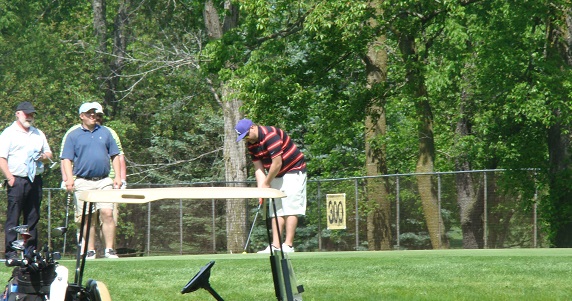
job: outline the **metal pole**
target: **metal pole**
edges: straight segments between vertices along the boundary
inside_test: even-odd
[[[397,248],[400,249],[400,188],[399,175],[397,175],[396,178],[396,222]]]
[[[537,242],[538,231],[537,226],[537,209],[538,203],[537,205],[538,199],[538,189],[539,188],[535,187],[534,199],[533,206],[533,247],[536,248],[538,247]]]
[[[441,225],[442,220],[441,211],[441,174],[438,174],[438,223],[439,243],[439,248],[442,248],[442,243],[441,230],[442,232]]]
[[[150,253],[150,244],[151,226],[151,202],[149,202],[147,208],[148,206],[148,213],[147,232],[147,254],[149,257]]]
[[[212,219],[212,248],[213,253],[216,253],[216,209],[216,204],[215,199],[211,199],[211,203]]]
[[[212,225],[212,249],[213,253],[216,253],[216,208],[216,204],[215,199],[211,199],[211,205]],[[212,183],[211,187],[215,187],[213,182],[213,185]]]
[[[355,195],[355,225],[356,229],[355,244],[356,242],[355,249],[356,251],[359,250],[359,217],[358,198],[358,180],[357,177],[354,181]]]
[[[318,250],[322,251],[322,245],[321,226],[321,184],[319,180],[317,182],[317,195],[318,195],[317,199],[318,205],[317,204],[318,212]]]
[[[51,190],[48,190],[48,232],[48,247],[51,251],[52,248],[51,241],[51,202]]]
[[[487,179],[487,173],[485,170],[483,180],[484,178],[484,231],[483,235],[484,243],[484,249],[488,249],[488,217],[487,210],[488,212],[487,205],[488,198]]]
[[[180,199],[179,202],[179,212],[180,226],[179,224],[180,230],[180,255],[184,254],[183,253],[183,208],[182,199]]]

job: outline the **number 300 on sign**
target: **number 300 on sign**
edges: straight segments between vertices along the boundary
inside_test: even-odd
[[[327,229],[346,229],[346,217],[345,194],[326,194],[327,212]]]

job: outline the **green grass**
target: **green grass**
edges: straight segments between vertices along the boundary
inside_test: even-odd
[[[291,259],[299,284],[303,284],[306,291],[303,295],[304,300],[454,300],[570,300],[572,296],[572,249],[503,249],[499,250],[445,250],[423,251],[347,252],[293,253]],[[124,258],[117,260],[100,259],[87,262],[84,279],[93,278],[103,282],[107,285],[114,301],[175,300],[215,300],[205,289],[181,296],[180,289],[206,264],[213,259],[216,263],[211,272],[210,285],[224,300],[275,300],[268,255],[248,254],[211,255],[160,256],[154,257]],[[65,260],[60,262],[70,269],[70,281],[74,281],[75,261]],[[10,268],[2,268],[0,276],[8,280]]]

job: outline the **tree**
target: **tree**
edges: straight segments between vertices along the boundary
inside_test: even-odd
[[[436,194],[433,188],[431,173],[435,170],[435,159],[434,118],[427,85],[426,63],[429,56],[433,40],[439,37],[441,30],[439,26],[445,23],[439,22],[445,18],[446,9],[432,2],[404,1],[399,1],[398,5],[391,1],[385,1],[382,6],[384,27],[388,29],[395,38],[402,58],[405,72],[404,79],[403,96],[413,103],[417,122],[416,127],[418,138],[418,154],[415,172],[422,174],[417,176],[417,184],[429,233],[433,247],[438,248],[448,247],[448,240],[445,234],[445,228],[439,210]]]
[[[102,83],[104,96],[103,103],[112,109],[108,110],[108,115],[114,116],[118,108],[117,93],[119,89],[119,81],[121,77],[128,46],[128,42],[132,39],[129,28],[130,17],[130,0],[117,1],[117,12],[113,19],[114,23],[109,26],[107,20],[107,9],[108,5],[107,0],[92,0],[93,14],[93,19],[94,33],[97,43],[96,47],[101,68],[98,78]],[[111,49],[109,49],[108,41],[112,41]]]
[[[387,135],[384,101],[378,94],[380,90],[373,87],[380,86],[387,78],[387,54],[385,48],[385,36],[379,36],[371,42],[364,60],[367,77],[368,88],[372,91],[372,99],[366,109],[365,130],[366,175],[371,176],[388,173],[385,144],[376,142],[376,138]],[[367,229],[368,245],[370,250],[387,250],[392,249],[393,243],[390,224],[391,208],[389,197],[387,178],[382,178],[381,183],[371,180],[367,180],[367,193],[370,206],[367,218]],[[376,32],[378,26],[377,22],[373,17],[369,24]],[[373,1],[369,4],[376,10],[380,9],[379,1]],[[373,16],[380,16],[379,11]]]
[[[219,89],[215,89],[212,91],[220,91],[220,99],[216,92],[214,93],[216,97],[223,109],[224,123],[224,144],[225,180],[232,183],[236,182],[243,183],[247,180],[247,174],[245,152],[245,145],[241,143],[237,144],[235,140],[236,133],[234,127],[241,118],[241,113],[240,108],[242,104],[241,100],[235,96],[236,92],[229,82],[231,78],[221,80]],[[224,13],[219,14],[212,0],[207,0],[204,8],[205,24],[209,37],[214,40],[221,40],[224,35],[238,26],[239,16],[239,11],[238,6],[230,1],[224,1]],[[231,252],[238,252],[243,249],[245,242],[247,230],[247,225],[246,204],[244,199],[234,199],[232,200],[227,200],[226,206],[227,244],[227,250]],[[231,56],[225,59],[225,65],[233,65],[233,60]],[[221,23],[219,19],[219,15],[225,16]],[[234,68],[232,66],[229,71],[232,72]],[[226,41],[221,41],[223,45]]]
[[[548,129],[547,141],[548,145],[549,163],[550,208],[552,214],[547,218],[550,222],[550,231],[552,244],[556,247],[572,247],[572,205],[569,201],[572,197],[572,162],[571,141],[572,123],[565,116],[569,116],[572,111],[569,89],[570,85],[570,70],[572,66],[572,13],[569,1],[564,1],[559,5],[549,6],[547,10],[548,21],[547,26],[546,45],[544,50],[546,67],[550,72],[545,73],[546,85],[546,91],[551,91],[545,102],[552,112],[553,122]]]

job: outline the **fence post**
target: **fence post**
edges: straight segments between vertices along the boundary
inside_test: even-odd
[[[51,199],[51,190],[48,190],[48,224],[47,228],[48,244],[50,250],[52,248],[51,243],[52,239],[51,241],[51,204],[52,204]]]
[[[484,243],[484,249],[488,249],[488,210],[487,206],[488,196],[488,189],[487,185],[488,185],[487,177],[487,173],[488,172],[484,171],[484,178],[483,176],[484,184],[484,212],[484,231],[483,235]]]
[[[151,223],[151,202],[148,202],[148,213],[147,232],[147,247],[146,245],[147,251],[147,256],[150,256],[150,247]]]
[[[317,185],[318,203],[318,207],[317,205],[318,211],[318,250],[321,251],[322,249],[322,244],[321,225],[321,184],[319,180],[317,180]]]
[[[212,219],[212,243],[213,253],[216,253],[216,220],[216,211],[215,207],[216,207],[215,199],[211,199],[211,203]]]
[[[180,255],[184,254],[183,253],[183,208],[182,199],[179,199],[179,219],[180,223],[179,227],[180,237]]]
[[[358,196],[359,198],[358,191],[358,179],[356,178],[354,179],[355,195],[355,217],[356,223],[355,221],[356,233],[356,239],[355,237],[356,244],[355,249],[356,251],[359,250],[359,215]]]
[[[537,214],[538,192],[538,188],[535,184],[535,189],[533,205],[533,247],[536,248],[538,247],[537,242],[537,234],[538,236],[537,227]]]
[[[396,241],[397,245],[397,249],[400,249],[400,188],[399,175],[396,175],[396,233],[397,239]]]
[[[441,227],[442,218],[441,213],[441,174],[438,174],[438,222],[439,243],[439,247],[441,250],[442,246]]]

